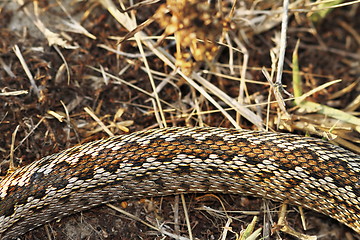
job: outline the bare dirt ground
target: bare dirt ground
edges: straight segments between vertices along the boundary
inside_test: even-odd
[[[280,36],[283,10],[282,1],[216,1],[211,5],[204,1],[119,1],[104,0],[82,1],[27,1],[0,1],[0,175],[6,175],[11,159],[20,167],[37,159],[80,143],[115,135],[164,126],[206,126],[239,127],[250,129],[266,128],[272,130],[322,137],[360,154],[360,83],[360,3],[350,2],[338,6],[332,2],[328,6],[305,0],[290,3],[288,17],[287,41],[282,78],[283,91],[272,84],[276,81],[279,48],[285,45]],[[287,206],[286,222],[299,235],[284,233],[277,223],[281,204],[258,198],[230,195],[186,195],[184,201],[178,196],[128,200],[114,205],[136,217],[125,215],[108,206],[102,206],[55,221],[26,234],[22,239],[189,239],[197,239],[241,239],[240,234],[256,216],[255,230],[259,229],[260,235],[256,239],[309,239],[313,235],[321,239],[360,239],[359,235],[336,221],[304,208],[306,231],[303,227],[299,210],[296,206]],[[264,70],[270,74],[270,81],[264,76]],[[184,215],[184,202],[189,216]],[[187,226],[187,219],[191,227],[191,233]],[[292,80],[300,75],[300,81]],[[325,9],[330,11],[321,16]],[[275,98],[277,92],[281,97]]]

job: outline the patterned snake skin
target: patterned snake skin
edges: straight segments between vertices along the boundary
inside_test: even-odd
[[[360,156],[351,152],[318,139],[288,134],[217,128],[169,128],[138,132],[79,145],[56,154],[45,157],[27,166],[18,169],[0,182],[0,239],[13,239],[49,221],[102,204],[123,199],[194,192],[209,192],[253,195],[279,201],[287,200],[291,203],[309,208],[334,218],[360,233]]]

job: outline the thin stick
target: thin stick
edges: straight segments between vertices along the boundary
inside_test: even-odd
[[[90,108],[86,107],[83,109],[98,123],[101,127],[110,137],[114,136],[114,135],[105,125],[93,112]]]
[[[189,236],[190,239],[192,240],[193,238],[192,231],[191,227],[188,213],[185,199],[184,194],[181,194],[181,198],[184,211],[184,213],[185,217],[188,230]]]
[[[280,46],[279,57],[277,68],[276,84],[280,86],[282,85],[282,73],[283,69],[284,61],[286,46],[287,27],[288,23],[288,8],[289,2],[288,0],[284,0],[283,3],[282,26],[281,24]]]

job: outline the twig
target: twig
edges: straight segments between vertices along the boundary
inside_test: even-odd
[[[17,44],[13,48],[13,50],[18,58],[26,74],[30,81],[31,87],[32,85],[32,90],[34,91],[38,98],[39,100],[41,96],[40,91],[36,84],[34,79],[25,61]]]
[[[185,217],[186,223],[188,229],[189,237],[191,240],[193,239],[191,226],[190,223],[189,217],[188,213],[185,199],[184,194],[179,195],[181,196],[182,203]]]
[[[93,112],[90,108],[86,107],[83,109],[98,123],[101,127],[110,137],[114,136],[114,135],[105,125]]]
[[[282,23],[281,27],[280,44],[279,57],[278,59],[277,72],[275,84],[279,86],[282,86],[282,76],[284,61],[286,46],[287,29],[288,21],[288,12],[289,0],[283,0],[283,6]]]

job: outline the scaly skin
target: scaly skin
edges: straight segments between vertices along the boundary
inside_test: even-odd
[[[218,128],[168,128],[138,132],[97,141],[73,147],[62,152],[45,157],[15,171],[0,182],[0,239],[13,239],[45,223],[98,205],[123,199],[196,192],[228,193],[258,196],[278,201],[284,201],[320,212],[342,222],[360,234],[360,156],[349,151],[318,139],[287,134]]]

